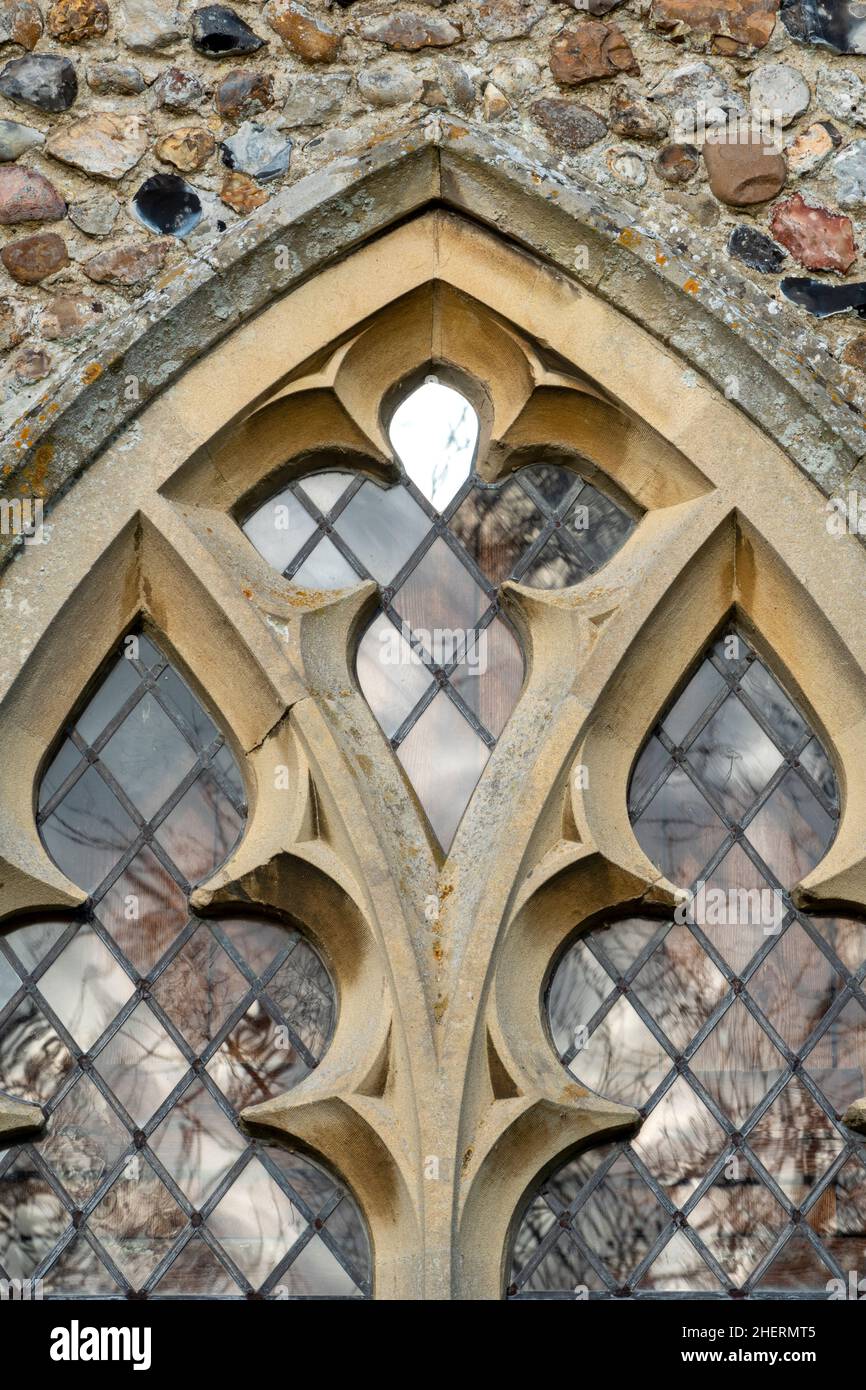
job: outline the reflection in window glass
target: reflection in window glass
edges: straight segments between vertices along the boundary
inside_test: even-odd
[[[639,1110],[642,1122],[630,1141],[599,1147],[574,1159],[548,1180],[524,1211],[514,1247],[510,1294],[520,1298],[573,1297],[579,1285],[598,1297],[686,1293],[727,1298],[729,1291],[827,1296],[828,1282],[866,1264],[866,1154],[862,1138],[843,1124],[845,1110],[866,1092],[866,925],[850,918],[810,917],[795,909],[789,891],[825,854],[838,820],[838,791],[831,765],[800,711],[738,632],[717,642],[654,729],[634,768],[630,792],[634,830],[649,857],[690,894],[673,919],[632,918],[594,928],[565,951],[551,976],[546,1003],[552,1041],[572,1076],[591,1090]]]
[[[187,906],[191,885],[211,875],[238,842],[247,816],[243,786],[235,758],[196,697],[146,637],[130,638],[52,756],[40,785],[38,823],[45,845],[60,869],[91,894],[84,918],[19,925],[0,935],[0,1090],[44,1106],[49,1119],[44,1138],[0,1153],[0,1279],[41,1280],[44,1297],[122,1297],[131,1289],[150,1297],[365,1296],[370,1293],[370,1249],[364,1225],[351,1195],[314,1161],[246,1137],[237,1120],[242,1109],[286,1091],[310,1073],[326,1051],[334,1025],[335,997],[331,977],[313,946],[292,927],[257,919],[196,919]]]
[[[482,770],[519,697],[524,675],[523,655],[515,632],[501,612],[499,585],[510,579],[537,588],[560,588],[579,583],[599,569],[624,544],[636,520],[568,467],[550,463],[527,465],[497,486],[482,482],[472,470],[479,430],[477,416],[467,400],[451,388],[429,380],[405,400],[392,417],[390,435],[404,478],[389,489],[359,475],[336,470],[307,475],[256,510],[242,528],[261,554],[295,584],[313,590],[341,588],[372,578],[379,586],[380,607],[360,639],[355,660],[359,684],[416,792],[439,843],[447,851]]]

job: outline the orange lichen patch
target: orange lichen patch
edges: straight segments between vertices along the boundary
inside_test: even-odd
[[[103,374],[103,366],[99,363],[93,361],[84,371],[82,375],[82,380],[83,384],[88,385],[96,381]]]
[[[180,266],[167,271],[156,280],[155,284],[156,288],[160,289],[164,288],[174,280],[189,273],[187,266]]]
[[[245,587],[242,591],[243,595],[249,599],[252,599],[253,595],[253,591]]]
[[[444,956],[443,948],[441,942],[437,940],[433,945],[433,956],[440,963]]]
[[[634,248],[641,244],[642,240],[642,235],[631,228],[624,228],[619,235],[618,240],[621,244],[627,247]]]
[[[655,259],[658,265],[663,266],[668,263],[668,258],[661,251],[657,251]]]
[[[565,1086],[562,1093],[564,1098],[570,1100],[575,1100],[585,1098],[589,1093],[587,1089],[574,1083],[570,1083]]]
[[[692,278],[688,278],[684,283],[682,288],[686,292],[692,294],[696,294],[700,288],[699,282]]]
[[[36,450],[33,458],[32,473],[32,480],[35,485],[41,485],[44,480],[42,476],[54,459],[55,451],[54,445],[49,443],[43,443]]]

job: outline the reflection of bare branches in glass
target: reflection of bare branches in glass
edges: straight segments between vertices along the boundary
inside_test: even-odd
[[[31,995],[0,1026],[0,1090],[49,1105],[72,1065],[83,1068],[53,1111],[39,1150],[67,1197],[56,1194],[22,1149],[0,1172],[0,1277],[26,1277],[41,1260],[47,1262],[46,1287],[57,1293],[111,1293],[118,1284],[84,1237],[89,1232],[133,1288],[141,1288],[165,1256],[177,1257],[177,1273],[165,1281],[167,1293],[240,1293],[238,1285],[197,1234],[183,1252],[179,1244],[190,1232],[189,1207],[225,1231],[258,1285],[306,1231],[311,1238],[285,1277],[292,1293],[356,1296],[359,1291],[326,1244],[329,1237],[353,1264],[359,1281],[370,1281],[370,1252],[358,1208],[312,1162],[295,1155],[289,1182],[325,1183],[330,1209],[323,1214],[325,1236],[311,1231],[323,1202],[310,1202],[307,1215],[256,1158],[243,1165],[252,1145],[236,1124],[241,1107],[289,1088],[319,1060],[331,1036],[334,987],[316,951],[296,933],[276,924],[241,919],[198,926],[177,944],[189,917],[185,885],[211,873],[231,850],[243,827],[243,787],[234,760],[196,699],[142,635],[140,645],[161,696],[145,694],[141,669],[121,657],[49,766],[47,790],[40,797],[42,835],[51,854],[72,879],[95,894],[94,915],[72,931],[60,955],[46,968],[43,958],[69,924],[34,923],[8,933],[15,955],[32,974]],[[133,822],[107,783],[113,774],[133,805],[144,804],[152,823]],[[69,1239],[72,1208],[94,1204],[79,1234],[51,1259],[57,1241]],[[71,1037],[72,1058],[40,1009],[40,997]],[[191,1055],[211,1060],[203,1079],[191,1077]],[[160,1007],[185,1039],[186,1053],[169,1034]],[[86,765],[80,739],[97,743],[96,761]],[[234,1011],[245,1012],[211,1058]],[[115,871],[131,846],[135,851],[119,876]],[[150,977],[133,1000],[138,974]],[[123,967],[111,943],[120,948],[130,966]],[[235,1167],[241,1176],[222,1190]],[[170,810],[188,775],[191,783]]]
[[[72,1064],[70,1056],[50,1025],[38,1010],[34,1001],[28,998],[24,1000],[0,1028],[0,1089],[18,1097],[35,1103],[45,1103],[55,1091]]]
[[[632,786],[635,834],[648,855],[673,881],[722,889],[722,914],[692,927],[632,919],[595,930],[563,956],[552,981],[547,1004],[553,1038],[570,1071],[595,1091],[647,1110],[643,1126],[583,1207],[577,1190],[573,1226],[620,1280],[634,1269],[665,1222],[652,1189],[632,1170],[626,1154],[635,1153],[737,1287],[751,1278],[790,1224],[789,1212],[758,1164],[839,1260],[866,1255],[866,1170],[854,1158],[831,1183],[825,1178],[845,1139],[831,1117],[866,1089],[866,1010],[850,996],[814,1045],[808,1042],[847,989],[842,967],[858,973],[866,940],[864,924],[815,918],[814,926],[843,962],[834,964],[812,939],[808,919],[792,920],[792,901],[779,892],[783,910],[766,923],[739,916],[742,905],[774,883],[793,884],[821,858],[832,836],[839,797],[829,763],[805,721],[741,638],[737,640],[734,674],[726,671],[718,644],[660,722],[638,760]],[[830,1272],[801,1230],[792,1234],[760,1279],[762,1289],[824,1289]],[[704,1290],[714,1278],[682,1231],[674,1234],[641,1281],[641,1288]],[[515,1271],[521,1269],[552,1226],[544,1193],[529,1207],[515,1247]],[[565,1232],[529,1287],[565,1289],[577,1266]],[[794,1054],[803,1053],[804,1081],[794,1076],[769,1027]],[[738,977],[732,985],[703,948],[702,931]],[[640,970],[633,967],[655,931],[664,935]],[[715,808],[744,828],[736,841]],[[827,1109],[811,1093],[807,1080],[820,1086]],[[712,1170],[715,1179],[696,1202],[694,1196]],[[722,1012],[704,1037],[702,1032],[717,1009]],[[682,1073],[670,1084],[670,1071],[678,1061]],[[667,1075],[667,1089],[651,1099]],[[766,1104],[788,1073],[787,1084]]]

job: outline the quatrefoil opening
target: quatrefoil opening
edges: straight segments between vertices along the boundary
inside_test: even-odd
[[[242,530],[270,564],[298,587],[316,590],[340,588],[371,578],[379,585],[379,609],[360,638],[355,661],[359,685],[414,788],[440,845],[447,852],[473,791],[521,692],[525,664],[518,636],[502,611],[499,586],[508,579],[543,590],[574,586],[598,570],[622,546],[636,525],[636,517],[582,478],[570,460],[528,463],[497,484],[482,482],[473,466],[479,423],[471,404],[458,391],[428,379],[396,409],[389,428],[402,478],[390,488],[338,468],[304,475],[254,511]]]

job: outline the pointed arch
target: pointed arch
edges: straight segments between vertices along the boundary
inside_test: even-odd
[[[866,794],[861,763],[866,642],[852,596],[862,594],[866,557],[857,537],[829,535],[823,492],[857,479],[860,440],[852,414],[831,398],[838,383],[818,343],[795,373],[784,335],[768,332],[758,291],[699,278],[671,246],[638,235],[616,203],[480,133],[438,121],[289,190],[177,280],[155,289],[145,332],[123,322],[12,430],[12,485],[48,496],[48,550],[28,546],[6,570],[0,620],[0,747],[9,833],[0,914],[77,908],[81,901],[42,854],[33,819],[33,789],[45,750],[105,653],[136,614],[151,622],[227,732],[249,780],[249,833],[195,900],[205,916],[239,905],[280,910],[295,897],[337,962],[349,1033],[338,1034],[315,1083],[247,1119],[345,1166],[372,1230],[378,1291],[385,1297],[500,1297],[504,1245],[516,1204],[539,1172],[569,1149],[634,1121],[565,1082],[542,1025],[540,990],[553,953],[569,931],[600,913],[672,908],[672,888],[641,852],[626,818],[627,777],[643,738],[715,624],[736,610],[803,702],[834,756],[844,794],[839,836],[800,891],[826,904],[866,902],[866,861],[856,840]],[[598,573],[560,592],[506,583],[501,597],[526,644],[526,684],[446,857],[438,854],[353,678],[353,645],[372,600],[372,587],[299,592],[255,553],[238,523],[258,500],[326,459],[385,484],[397,478],[384,424],[399,395],[433,361],[478,395],[484,480],[503,481],[538,448],[556,449],[641,514],[629,539]],[[143,386],[135,407],[116,387],[126,373]],[[574,245],[589,245],[589,272],[575,270]]]

